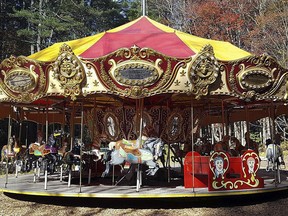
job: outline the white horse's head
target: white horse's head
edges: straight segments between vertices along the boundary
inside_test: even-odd
[[[114,146],[115,148],[116,143],[117,142],[113,141],[108,144],[109,150],[113,150]]]

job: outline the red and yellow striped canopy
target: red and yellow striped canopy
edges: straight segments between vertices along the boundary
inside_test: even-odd
[[[108,54],[120,48],[129,48],[135,45],[142,48],[150,48],[167,56],[181,58],[186,58],[197,54],[205,45],[209,44],[213,47],[216,59],[227,61],[239,59],[250,55],[251,54],[227,42],[205,39],[176,30],[159,23],[143,15],[142,17],[123,25],[105,32],[100,33],[95,35],[75,40],[57,43],[47,48],[29,56],[29,58],[41,61],[52,61],[56,59],[59,53],[59,49],[63,43],[68,44],[72,49],[75,55],[84,58],[97,58]]]

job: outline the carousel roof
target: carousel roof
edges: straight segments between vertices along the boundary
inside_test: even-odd
[[[106,55],[124,47],[131,47],[135,45],[139,47],[144,47],[152,49],[167,56],[179,58],[188,58],[200,52],[205,45],[209,44],[213,47],[216,58],[220,60],[233,60],[245,57],[251,54],[227,42],[205,39],[176,30],[155,21],[145,16],[139,18],[126,24],[107,31],[87,37],[65,42],[57,43],[41,51],[31,55],[28,57],[40,61],[54,61],[58,56],[59,49],[64,43],[70,46],[76,56],[83,58],[98,58]]]
[[[84,102],[87,107],[93,107],[96,102],[99,107],[128,104],[135,104],[134,99],[145,98],[145,103],[149,105],[190,106],[193,99],[193,105],[203,109],[208,106],[219,110],[224,103],[227,109],[236,106],[242,106],[247,103],[253,104],[258,103],[281,102],[286,101],[288,92],[286,86],[287,70],[281,67],[274,58],[265,55],[255,56],[227,42],[205,39],[181,32],[161,24],[147,17],[143,16],[129,23],[99,34],[75,40],[55,44],[41,51],[27,57],[22,56],[5,59],[0,65],[0,102],[36,107],[51,106],[65,105],[76,102]]]

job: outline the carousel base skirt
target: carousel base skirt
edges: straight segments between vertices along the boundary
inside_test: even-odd
[[[63,200],[77,200],[86,199],[93,200],[94,205],[101,205],[104,199],[106,204],[112,202],[106,201],[110,199],[124,202],[126,207],[129,202],[132,206],[138,201],[149,200],[149,203],[156,201],[164,201],[167,205],[169,202],[176,203],[188,203],[193,206],[194,201],[198,201],[198,205],[206,206],[210,199],[212,203],[221,201],[221,199],[230,201],[236,198],[244,200],[253,200],[252,196],[257,196],[264,198],[267,194],[268,200],[279,196],[276,194],[287,194],[288,190],[288,182],[285,171],[281,176],[281,183],[275,183],[273,172],[264,176],[264,188],[241,190],[208,191],[208,188],[185,188],[181,183],[183,179],[172,180],[168,182],[153,183],[145,181],[145,183],[137,190],[136,184],[122,185],[124,184],[112,185],[112,177],[104,179],[100,177],[95,177],[91,179],[89,184],[87,178],[73,178],[69,186],[66,176],[61,182],[58,174],[48,175],[46,185],[44,175],[34,182],[34,178],[33,174],[19,174],[17,178],[11,174],[0,177],[0,190],[6,195],[19,199],[25,197],[33,200],[37,202],[48,198],[51,202],[61,198],[64,206]],[[132,204],[129,200],[133,200]]]

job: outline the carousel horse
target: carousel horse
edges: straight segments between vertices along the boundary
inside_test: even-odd
[[[75,138],[73,147],[70,151],[66,151],[67,147],[67,143],[63,145],[62,149],[57,152],[62,156],[62,162],[67,165],[68,165],[68,171],[72,170],[72,167],[74,167],[75,171],[79,171],[81,160],[81,148],[83,148],[86,146],[80,141],[82,140]],[[95,139],[94,141],[90,147],[88,146],[89,149],[91,148],[91,150],[88,150],[84,149],[82,151],[82,166],[83,164],[86,168],[86,165],[90,165],[91,161],[96,162],[102,159],[102,156],[105,154],[100,151],[100,143],[101,139],[97,140],[97,146],[95,143]],[[89,160],[92,159],[94,160]]]
[[[266,152],[267,164],[266,171],[272,170],[273,171],[276,169],[274,168],[278,168],[280,164],[284,164],[282,152],[280,146],[276,144],[273,144],[271,139],[267,139],[269,140],[266,140]]]
[[[173,162],[177,162],[180,163],[181,167],[183,166],[183,158],[185,157],[185,153],[184,150],[181,149],[181,144],[179,143],[173,143],[170,145],[170,149],[172,153],[171,157],[171,161]]]
[[[44,165],[47,165],[47,168],[51,174],[55,172],[55,166],[60,165],[62,160],[62,158],[60,154],[58,154],[58,146],[57,137],[62,136],[62,134],[58,132],[54,132],[56,133],[53,133],[49,136],[47,144],[43,142],[42,143],[42,144],[35,142],[36,143],[31,143],[28,148],[28,152],[26,155],[27,159],[26,160],[26,171],[30,171],[32,167],[34,168],[39,167],[41,163],[44,163]]]
[[[3,164],[4,161],[7,161],[9,165],[10,164],[14,165],[14,161],[16,164],[15,164],[16,166],[18,170],[18,166],[21,170],[23,162],[23,160],[25,155],[26,147],[19,145],[19,142],[15,139],[14,135],[13,137],[11,137],[8,144],[3,146],[1,152],[1,163]]]
[[[222,140],[218,142],[213,145],[213,151],[223,151],[227,152],[229,149],[229,144],[230,136],[226,135],[225,135]]]
[[[235,137],[231,137],[231,143],[234,148],[230,148],[230,154],[235,157],[238,156],[242,155],[247,149],[246,147],[245,149],[245,145],[244,147],[239,140],[240,139],[238,139]]]
[[[163,145],[163,141],[159,138],[145,138],[143,137],[142,141],[144,141],[141,148],[139,144],[139,140],[127,140],[123,139],[118,141],[109,143],[109,155],[106,162],[106,170],[102,174],[102,178],[108,175],[112,165],[120,165],[125,162],[129,162],[131,164],[145,164],[148,166],[148,170],[146,171],[147,175],[154,176],[159,168],[159,164],[155,161],[162,155]]]
[[[202,138],[197,138],[197,139],[194,144],[194,151],[195,151],[201,154],[202,155],[209,155],[212,149],[211,150],[212,146],[211,143],[208,141],[206,137],[200,137]],[[189,151],[185,151],[186,153]]]
[[[68,165],[69,169],[72,169],[72,166],[79,167],[80,165],[80,160],[81,148],[81,144],[83,147],[83,143],[82,145],[80,141],[81,140],[75,139],[75,142],[72,149],[69,151],[63,153],[63,162]]]

